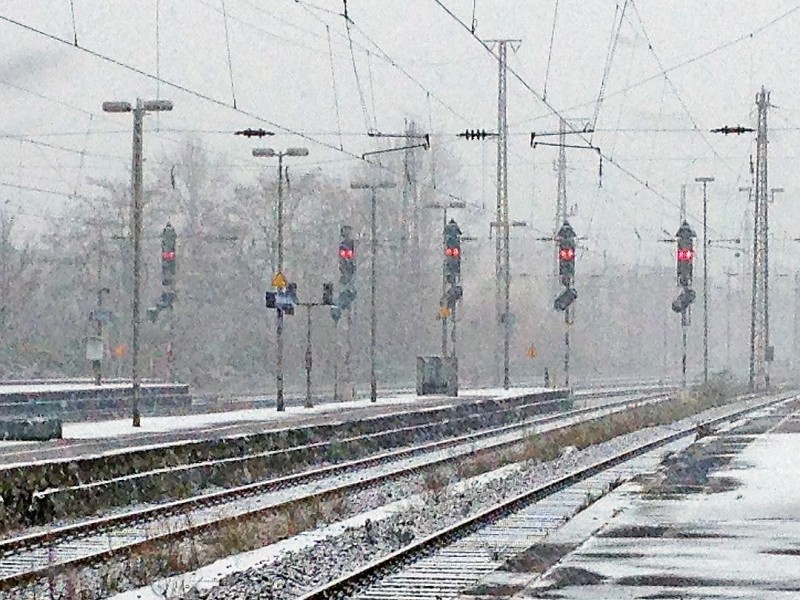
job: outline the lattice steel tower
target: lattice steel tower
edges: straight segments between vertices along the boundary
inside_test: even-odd
[[[497,159],[496,168],[497,174],[496,239],[496,311],[502,337],[503,357],[503,387],[507,389],[509,385],[509,363],[511,320],[510,313],[510,266],[508,192],[508,178],[507,163],[508,141],[507,106],[507,52],[508,44],[517,40],[499,39],[500,40],[486,40],[486,43],[497,43],[498,73],[498,115],[497,138]]]
[[[762,85],[761,91],[756,95],[756,104],[758,109],[757,154],[755,180],[755,200],[753,242],[752,294],[751,312],[749,388],[754,391],[767,388],[769,384],[768,362],[772,359],[769,343],[769,309],[768,296],[769,274],[768,251],[768,184],[767,153],[768,149],[767,128],[767,111],[769,104],[769,94]]]

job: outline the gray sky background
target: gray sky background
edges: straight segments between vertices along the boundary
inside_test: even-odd
[[[479,215],[488,222],[495,206],[495,144],[465,141],[454,134],[469,128],[496,129],[497,64],[473,36],[433,0],[348,0],[353,52],[352,56],[339,0],[225,0],[233,84],[238,110],[234,110],[221,0],[6,0],[0,7],[0,197],[29,227],[100,191],[89,182],[96,177],[128,178],[131,116],[101,113],[102,101],[161,97],[174,101],[175,111],[146,119],[145,154],[150,161],[167,160],[188,136],[202,141],[236,178],[249,183],[266,164],[250,157],[251,143],[229,132],[244,127],[263,127],[281,134],[260,145],[310,147],[311,156],[294,162],[295,172],[317,168],[345,178],[359,169],[358,154],[376,148],[366,129],[401,133],[409,116],[433,133],[433,144],[451,152],[461,173],[445,190],[487,208]],[[596,257],[602,250],[619,259],[673,264],[672,249],[656,240],[677,228],[680,185],[687,182],[688,209],[698,230],[703,192],[693,178],[710,174],[718,180],[709,186],[709,220],[714,238],[744,235],[747,198],[737,189],[750,183],[749,156],[755,153],[754,135],[722,136],[707,132],[714,127],[739,124],[755,126],[755,96],[762,83],[772,94],[769,185],[786,189],[771,207],[775,272],[794,272],[800,245],[788,241],[800,235],[797,164],[800,119],[800,2],[788,0],[637,0],[559,0],[551,54],[555,1],[475,0],[476,36],[522,38],[518,52],[509,53],[509,65],[536,93],[532,93],[509,72],[508,117],[511,133],[509,174],[511,217],[532,221],[538,235],[551,233],[555,198],[554,148],[529,148],[530,131],[555,131],[559,120],[542,101],[549,57],[546,101],[562,115],[580,119],[592,118],[615,23],[624,4],[625,11],[592,142],[628,172],[604,161],[602,187],[598,187],[598,160],[594,152],[569,150],[568,193],[573,225]],[[473,0],[441,0],[467,26],[473,20]],[[721,251],[712,267],[720,272],[734,264],[732,253]],[[153,77],[149,77],[94,56],[86,48]]]

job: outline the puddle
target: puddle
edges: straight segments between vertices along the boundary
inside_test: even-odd
[[[695,577],[685,577],[673,575],[637,575],[619,578],[615,580],[616,585],[633,586],[664,587],[733,587],[750,586],[753,582],[744,582],[733,579],[719,579]]]
[[[575,549],[575,545],[542,543],[533,545],[521,553],[507,560],[505,564],[501,567],[502,571],[536,573],[542,573],[556,563],[564,556]]]
[[[548,580],[551,585],[549,589],[558,588],[569,586],[588,586],[597,585],[605,581],[606,577],[598,573],[583,568],[577,567],[565,566],[553,570],[548,576]]]
[[[463,592],[465,595],[472,596],[472,595],[484,597],[488,596],[489,597],[494,596],[506,598],[511,596],[521,591],[526,586],[519,584],[512,585],[508,584],[501,584],[497,585],[487,584],[483,584]]]
[[[722,534],[687,531],[673,527],[661,526],[636,525],[618,527],[606,530],[597,534],[597,538],[659,538],[682,539],[714,539],[736,537]]]
[[[738,435],[749,434],[760,434],[765,432],[779,423],[781,416],[769,416],[765,417],[755,418],[747,423],[737,428],[731,432]]]
[[[763,554],[777,555],[786,556],[800,556],[800,549],[771,549],[760,552]]]
[[[800,433],[800,418],[795,416],[785,422],[779,427],[774,430],[775,433]]]
[[[581,552],[579,557],[593,559],[615,559],[622,560],[643,558],[647,556],[645,553],[627,552]]]

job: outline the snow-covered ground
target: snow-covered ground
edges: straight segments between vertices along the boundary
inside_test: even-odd
[[[131,383],[110,383],[99,386],[89,383],[59,383],[37,384],[4,384],[0,383],[0,398],[3,394],[24,393],[46,393],[76,391],[91,390],[112,390],[127,389],[131,388]],[[143,383],[141,387],[162,387],[172,385],[168,383]]]
[[[593,585],[568,585],[558,589],[559,597],[575,600],[644,597],[718,598],[796,600],[800,595],[800,481],[800,434],[769,433],[761,435],[740,453],[727,468],[712,474],[712,478],[729,478],[737,483],[732,490],[713,493],[703,492],[663,498],[638,495],[638,485],[625,485],[615,493],[616,498],[628,497],[610,514],[600,515],[591,508],[578,520],[610,534],[597,537],[586,535],[578,549],[561,561],[559,567],[585,570],[594,573],[600,581]],[[614,531],[651,528],[655,526],[676,532],[672,535],[615,536]],[[538,592],[548,584],[547,579],[533,583],[531,594]],[[553,542],[565,542],[558,536]]]
[[[284,412],[277,412],[274,407],[177,416],[142,417],[141,426],[133,429],[130,418],[118,419],[106,421],[63,423],[63,437],[69,439],[92,439],[153,432],[163,432],[197,428],[228,423],[259,422],[284,419],[286,415],[309,415],[363,407],[374,406],[368,399],[355,401],[319,404],[310,409],[299,406],[287,406]],[[381,404],[407,404],[418,400],[416,395],[408,394],[377,400]]]
[[[287,415],[309,415],[375,406],[368,398],[346,402],[321,403],[311,408],[305,408],[301,406],[287,406],[285,412],[277,412],[274,407],[180,416],[143,417],[140,428],[132,428],[130,418],[92,422],[63,423],[63,438],[68,439],[93,439],[145,433],[174,431],[230,423],[259,422],[281,420]],[[502,399],[549,391],[545,388],[514,388],[507,390],[499,389],[489,389],[465,390],[459,396],[465,398],[491,397]],[[421,398],[411,393],[378,398],[377,405],[426,404],[426,399],[442,400],[443,396],[426,396]]]

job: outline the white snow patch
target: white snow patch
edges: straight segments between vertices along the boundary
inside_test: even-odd
[[[310,408],[299,406],[287,406],[285,412],[276,412],[275,407],[178,416],[144,417],[141,422],[141,427],[136,428],[132,427],[130,418],[92,422],[69,422],[63,424],[63,438],[68,439],[89,439],[104,438],[145,433],[164,432],[230,423],[274,421],[283,419],[287,415],[305,415],[339,411],[345,409],[361,408],[376,405],[367,399],[348,402],[326,403]],[[396,396],[378,399],[378,404],[407,404],[420,401],[415,394],[404,394]]]

